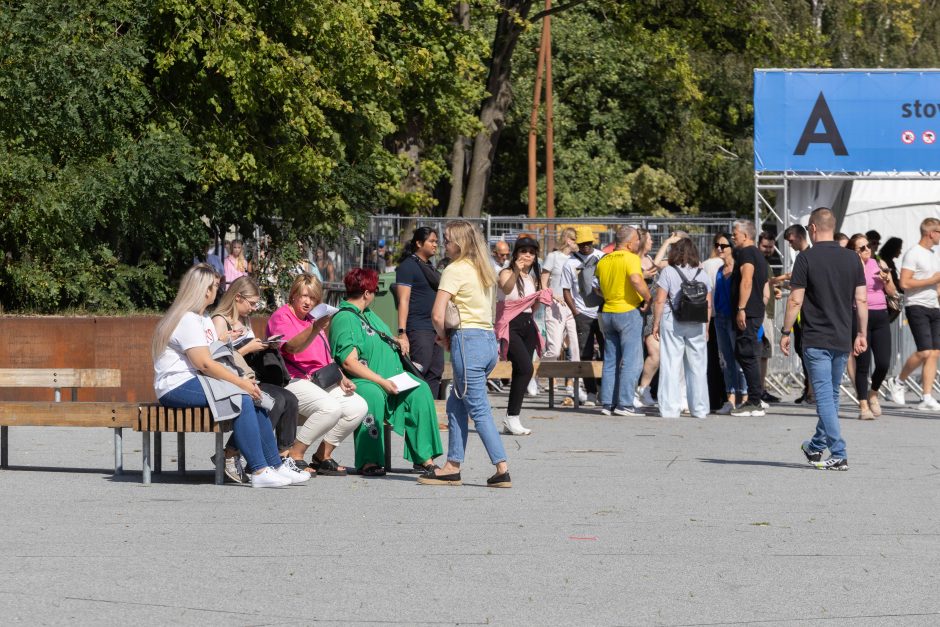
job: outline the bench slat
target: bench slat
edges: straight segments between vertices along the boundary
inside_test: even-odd
[[[543,378],[572,378],[576,377],[581,378],[598,378],[602,376],[603,366],[603,362],[599,361],[547,361],[539,363],[536,376]]]
[[[75,369],[71,368],[53,369],[30,369],[0,369],[0,387],[80,388],[121,387],[121,375],[119,369]]]
[[[43,402],[1,402],[0,407],[0,426],[61,426],[127,428],[135,427],[138,421],[139,405],[135,403],[81,402],[60,403]]]
[[[169,408],[150,403],[141,405],[140,417],[133,426],[136,431],[164,433],[224,433],[231,430],[231,421],[216,423],[207,407],[185,408]]]

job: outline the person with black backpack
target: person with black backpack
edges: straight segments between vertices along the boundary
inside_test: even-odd
[[[599,259],[603,256],[602,252],[594,247],[595,237],[591,226],[578,226],[576,230],[577,251],[573,252],[562,274],[562,282],[563,296],[575,319],[575,324],[580,347],[580,359],[585,362],[594,360],[595,340],[599,346],[602,360],[604,341],[598,318],[598,312],[605,299],[593,290],[596,284],[594,276]],[[595,379],[585,379],[584,384],[589,399],[582,404],[587,407],[596,407],[597,393],[597,383]]]
[[[660,415],[665,418],[679,418],[681,405],[680,372],[684,364],[686,390],[690,411],[695,418],[704,419],[709,412],[710,404],[707,377],[707,355],[708,325],[711,313],[711,297],[712,287],[708,276],[701,266],[698,251],[690,238],[683,238],[673,244],[668,253],[668,266],[659,274],[654,309],[653,333],[661,345],[658,397]]]

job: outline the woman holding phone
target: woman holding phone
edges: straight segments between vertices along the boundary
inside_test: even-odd
[[[289,456],[297,466],[313,474],[328,476],[346,476],[348,471],[331,457],[335,448],[359,426],[368,411],[365,399],[356,392],[356,385],[345,376],[335,362],[325,330],[330,322],[330,314],[316,319],[312,312],[322,299],[322,282],[311,274],[301,274],[293,281],[286,304],[275,311],[268,321],[267,334],[284,336],[280,349],[291,378],[286,390],[294,394],[299,401],[299,414],[304,417],[304,422],[297,431],[296,439],[289,451]],[[307,450],[316,440],[323,439],[308,464],[304,459]]]
[[[261,294],[256,282],[248,276],[243,276],[233,281],[221,298],[211,317],[218,338],[224,342],[230,342],[233,349],[244,357],[270,347],[267,342],[255,337],[249,318],[250,314],[261,306]],[[288,451],[294,443],[297,427],[298,401],[296,396],[281,386],[263,382],[258,384],[262,391],[270,395],[274,400],[274,407],[267,413],[275,432],[281,458],[289,465],[293,464],[288,455]],[[227,446],[225,451],[226,463],[226,474],[234,479],[229,466],[237,464],[238,451]]]
[[[240,413],[232,419],[233,443],[246,457],[252,487],[280,487],[305,481],[310,477],[294,470],[282,462],[278,454],[276,442],[265,411],[255,407],[254,401],[261,399],[261,390],[254,381],[243,377],[213,359],[208,347],[218,339],[213,324],[205,314],[206,309],[215,301],[221,278],[210,265],[201,263],[190,268],[183,277],[175,300],[166,314],[157,325],[152,342],[152,354],[155,370],[154,389],[161,406],[180,408],[203,407],[209,404],[206,393],[196,374],[226,382],[244,391],[240,398]]]

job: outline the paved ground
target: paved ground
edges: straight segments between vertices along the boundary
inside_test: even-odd
[[[491,469],[478,439],[472,434],[462,488],[418,486],[407,474],[377,479],[319,477],[306,486],[275,490],[212,486],[208,460],[212,436],[190,436],[188,465],[200,471],[188,477],[164,474],[150,488],[139,485],[139,437],[127,436],[127,475],[114,480],[109,473],[110,431],[11,428],[11,470],[0,473],[0,624],[209,624],[242,625],[311,624],[724,625],[729,624],[940,625],[940,416],[907,412],[870,422],[843,420],[852,470],[840,474],[807,467],[798,448],[816,422],[807,410],[788,404],[764,418],[711,417],[707,420],[603,417],[596,413],[545,410],[538,399],[528,403],[523,419],[535,432],[529,437],[506,437],[514,486],[510,491],[483,487]],[[336,458],[351,462],[352,449],[344,444]],[[164,464],[169,467],[176,447],[166,445]]]

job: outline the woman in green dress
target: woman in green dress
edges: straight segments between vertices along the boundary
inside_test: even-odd
[[[443,453],[434,401],[429,386],[420,378],[407,373],[419,385],[401,392],[389,378],[404,372],[399,355],[381,335],[392,341],[390,329],[369,307],[374,299],[379,277],[374,270],[356,268],[348,272],[344,278],[347,296],[332,319],[329,331],[332,353],[355,384],[357,393],[366,400],[369,411],[355,433],[355,465],[364,476],[380,476],[385,474],[384,463],[385,459],[383,425],[386,420],[404,440],[404,458],[419,468],[434,470],[433,459]]]

